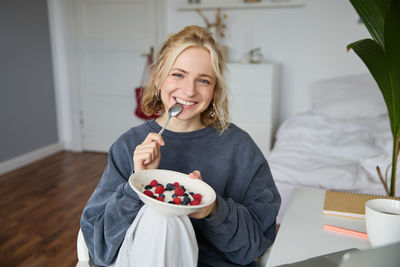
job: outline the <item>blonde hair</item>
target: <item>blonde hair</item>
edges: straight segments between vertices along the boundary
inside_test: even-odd
[[[226,67],[222,53],[212,36],[205,28],[198,26],[188,26],[179,32],[169,36],[159,51],[155,60],[151,66],[149,79],[143,93],[141,107],[144,113],[149,116],[155,114],[165,112],[163,104],[160,95],[160,88],[156,88],[162,85],[169,74],[171,69],[177,58],[185,49],[192,47],[197,47],[209,51],[211,57],[212,67],[216,77],[216,81],[213,94],[213,98],[208,108],[200,114],[202,124],[206,126],[212,126],[222,132],[228,128],[229,123],[227,87],[225,81],[224,74]]]

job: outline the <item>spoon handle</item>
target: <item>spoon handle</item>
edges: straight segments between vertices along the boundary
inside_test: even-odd
[[[162,133],[163,133],[171,118],[171,116],[169,116],[166,122],[163,127],[159,132],[159,133],[157,134],[162,135]]]

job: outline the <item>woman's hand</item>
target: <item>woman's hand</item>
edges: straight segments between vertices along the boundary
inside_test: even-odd
[[[204,218],[208,216],[212,216],[216,211],[217,207],[217,202],[216,200],[210,205],[205,207],[194,213],[189,214],[188,216],[190,217],[199,219]],[[190,179],[191,178],[194,179],[198,179],[202,180],[200,171],[196,170],[189,174]]]
[[[149,133],[143,142],[135,148],[133,155],[133,159],[135,171],[138,171],[148,169],[157,169],[159,165],[161,157],[160,146],[165,145],[163,138],[159,134],[155,133]]]

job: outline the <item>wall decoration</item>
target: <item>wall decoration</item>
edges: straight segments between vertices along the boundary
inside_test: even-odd
[[[227,26],[223,21],[227,18],[227,14],[221,14],[221,10],[222,9],[218,8],[217,9],[215,17],[215,22],[210,22],[208,18],[204,15],[200,9],[196,9],[196,11],[203,19],[206,25],[206,28],[212,33],[215,40],[220,46],[220,48],[226,59],[228,58],[228,47],[222,43],[225,36],[224,30],[225,30]]]

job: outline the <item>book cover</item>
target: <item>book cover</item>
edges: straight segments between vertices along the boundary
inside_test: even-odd
[[[327,190],[325,195],[325,199],[323,209],[323,214],[349,218],[360,219],[362,220],[365,219],[365,202],[371,199],[384,198],[397,199],[399,200],[400,198],[368,194],[356,193],[333,191]]]

